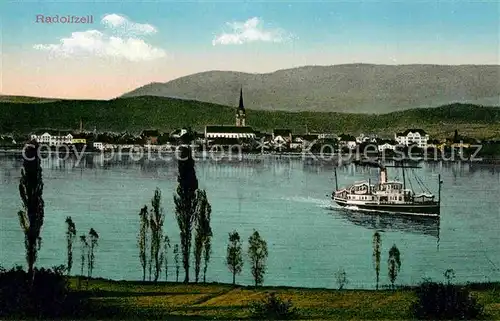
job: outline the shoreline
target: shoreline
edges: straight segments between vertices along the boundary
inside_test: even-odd
[[[199,282],[197,283],[192,281],[186,284],[181,281],[150,281],[116,279],[112,279],[100,277],[91,277],[90,282],[101,282],[111,284],[122,284],[124,283],[133,286],[167,286],[171,285],[192,286],[217,286],[232,287],[233,283],[215,282]],[[336,288],[318,287],[292,286],[288,285],[262,285],[257,289],[269,291],[273,290],[292,290],[315,291],[340,291]],[[469,287],[472,289],[483,289],[500,288],[500,280],[498,281],[492,281],[484,282],[480,281],[476,282],[454,283],[454,285],[462,287]],[[372,292],[392,290],[391,284],[381,284],[379,290],[372,288],[351,288],[347,286],[343,287],[342,291],[363,291]],[[395,284],[395,288],[398,290],[412,290],[417,289],[420,283],[412,285],[404,284]],[[77,281],[80,279],[86,280],[88,276],[74,275],[70,275],[68,279]],[[250,289],[255,289],[255,286],[251,284],[246,285],[237,283],[234,287]]]
[[[346,153],[342,154],[336,153],[324,154],[308,152],[310,153],[287,152],[275,153],[261,153],[243,152],[241,155],[208,151],[194,152],[195,159],[200,160],[200,156],[205,157],[208,155],[214,155],[215,160],[223,161],[226,160],[235,161],[252,160],[270,158],[280,159],[284,158],[292,159],[315,160],[319,162],[331,162],[340,160],[345,164],[350,164],[357,160],[366,156],[362,154]],[[414,156],[414,159],[409,160],[416,162],[435,162],[458,163],[470,163],[483,164],[500,165],[500,156],[496,157],[487,157],[474,160],[468,159],[463,159],[453,160],[446,157],[442,157],[426,159],[422,156]],[[120,157],[127,156],[133,158],[127,153],[135,153],[131,151],[82,151],[69,154],[72,156],[80,155],[91,156],[98,156],[115,155]],[[23,149],[4,149],[0,148],[0,155],[17,155],[22,154]],[[150,151],[149,155],[174,155],[175,151],[165,151],[155,150],[152,154]],[[59,154],[60,155],[66,153],[62,151],[42,151],[42,155],[52,154],[53,155]],[[386,156],[382,159],[386,161],[397,161],[401,159],[393,156]],[[371,158],[381,158],[379,155],[365,155]],[[156,161],[160,159],[147,159],[147,156],[145,160]]]

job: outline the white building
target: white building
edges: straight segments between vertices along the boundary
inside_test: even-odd
[[[429,140],[429,136],[424,130],[420,129],[409,129],[401,133],[396,133],[395,135],[395,139],[400,145],[409,146],[415,144],[420,148],[427,148],[427,144]]]
[[[339,146],[342,147],[346,147],[350,149],[355,149],[357,145],[357,143],[356,138],[350,135],[347,135],[343,134],[339,136]]]
[[[387,141],[382,143],[377,146],[378,147],[378,151],[381,152],[385,150],[395,150],[397,145],[397,142],[393,142]]]
[[[94,142],[93,144],[93,148],[94,148],[101,151],[104,149],[104,144],[101,142]]]
[[[345,146],[350,149],[355,149],[357,145],[357,142],[355,141],[346,141],[344,146]]]
[[[315,135],[318,135],[318,139],[334,139],[338,140],[339,138],[339,136],[335,134],[331,133],[318,133]],[[314,134],[313,132],[312,134]]]
[[[183,128],[182,129],[178,129],[174,131],[169,135],[174,138],[179,138],[188,133],[187,129]]]
[[[0,135],[0,141],[11,142],[12,144],[16,144],[16,142],[12,136],[8,135]]]
[[[357,144],[368,143],[373,143],[377,142],[377,136],[373,134],[367,135],[366,135],[362,133],[357,137],[356,138],[356,142]]]
[[[31,135],[31,140],[34,140],[41,144],[43,144],[51,146],[55,146],[68,145],[72,144],[73,137],[71,134],[63,135],[52,135],[47,132],[46,132],[41,135],[37,135],[35,134]]]
[[[255,139],[256,136],[254,131],[251,127],[245,126],[205,126],[205,138],[206,140],[218,138],[225,138],[246,139]]]
[[[291,144],[292,142],[292,131],[288,129],[274,129],[272,135],[272,143],[276,145]]]

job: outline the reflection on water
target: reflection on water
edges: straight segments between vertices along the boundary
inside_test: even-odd
[[[209,157],[196,159],[196,164],[224,165],[222,166],[233,165],[236,167],[257,167],[272,164],[273,166],[282,170],[290,169],[295,164],[301,164],[303,170],[313,172],[331,170],[338,166],[338,172],[342,172],[347,175],[364,174],[371,174],[378,173],[378,169],[373,167],[344,163],[339,166],[334,161],[326,162],[308,158],[304,159],[296,158],[281,157],[269,155],[245,155],[240,159],[236,157],[219,159],[215,157]],[[130,168],[135,168],[147,170],[151,168],[171,166],[176,164],[174,154],[165,154],[160,157],[156,155],[149,159],[145,157],[139,159],[127,154],[117,155],[95,154],[85,154],[80,158],[74,155],[58,156],[53,154],[49,156],[45,155],[42,160],[42,166],[46,168],[57,169],[63,169],[77,167],[89,168],[127,166]],[[434,173],[441,172],[444,170],[449,171],[455,176],[465,176],[474,174],[476,172],[483,172],[487,171],[492,174],[496,174],[500,173],[500,166],[490,164],[463,162],[459,161],[455,162],[430,161],[426,162],[422,161],[408,161],[408,165],[425,167]],[[3,164],[9,163],[13,168],[20,168],[22,164],[22,158],[20,153],[16,154],[0,154]],[[385,161],[384,165],[395,165],[395,161]]]
[[[331,207],[331,210],[338,214],[343,218],[356,225],[365,227],[366,228],[385,232],[388,231],[399,231],[427,235],[429,235],[439,239],[440,225],[440,220],[439,218],[402,215],[377,213],[371,214],[346,209],[337,207]]]
[[[498,199],[500,184],[500,166],[460,163],[420,162],[415,172],[433,192],[437,194],[437,177],[440,173],[444,182],[442,192],[443,199],[440,220],[420,218],[376,215],[347,212],[340,209],[331,210],[331,194],[335,186],[334,173],[335,163],[307,161],[295,157],[252,156],[238,161],[206,159],[195,162],[200,188],[206,189],[212,206],[213,242],[213,255],[207,275],[209,282],[232,282],[225,263],[228,233],[236,229],[245,241],[256,228],[268,242],[270,254],[265,284],[316,287],[336,287],[333,272],[342,267],[348,271],[351,287],[374,287],[372,256],[372,237],[375,230],[381,230],[385,254],[393,243],[400,248],[404,262],[398,281],[404,284],[415,284],[425,276],[440,280],[445,269],[454,268],[457,274],[457,282],[478,281],[487,276],[493,280],[500,280],[500,260],[500,216]],[[149,204],[153,192],[158,186],[165,195],[163,206],[166,214],[165,232],[174,244],[180,241],[172,198],[177,182],[177,164],[173,158],[161,160],[135,160],[125,155],[111,159],[106,155],[86,154],[82,159],[50,157],[42,162],[46,211],[43,233],[44,242],[39,257],[40,265],[51,266],[63,263],[66,254],[64,219],[71,215],[80,230],[98,227],[102,240],[99,249],[96,276],[118,279],[140,279],[142,275],[137,254],[138,211],[145,204]],[[19,155],[0,155],[0,244],[3,265],[25,264],[23,238],[16,215],[20,205],[18,186],[23,158]],[[350,184],[354,181],[370,179],[374,182],[378,179],[378,169],[350,164],[337,167],[338,187]],[[241,284],[252,284],[251,272],[246,268],[241,276]],[[389,178],[402,178],[400,169],[390,168]]]

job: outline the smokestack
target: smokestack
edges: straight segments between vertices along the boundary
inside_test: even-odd
[[[387,182],[387,172],[386,168],[382,167],[380,169],[380,178],[379,183],[382,184]]]

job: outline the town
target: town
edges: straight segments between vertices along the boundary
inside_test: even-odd
[[[264,147],[265,151],[276,152],[300,152],[312,145],[315,152],[319,150],[313,146],[336,146],[336,150],[330,150],[324,152],[333,152],[354,150],[363,146],[376,146],[379,152],[414,146],[420,149],[435,148],[439,149],[450,148],[470,148],[476,141],[470,139],[457,141],[450,139],[445,141],[431,140],[426,132],[422,129],[409,129],[401,133],[395,133],[393,138],[381,138],[373,134],[361,134],[356,137],[350,134],[316,133],[304,133],[294,134],[290,129],[276,129],[271,133],[262,133],[247,126],[206,126],[204,133],[195,132],[188,128],[178,129],[169,133],[165,133],[158,130],[145,130],[137,135],[126,133],[121,134],[78,131],[71,133],[62,133],[58,131],[46,131],[30,135],[30,139],[42,144],[54,147],[69,145],[90,147],[96,151],[103,151],[121,148],[147,147],[159,150],[170,150],[186,141],[193,142],[196,148],[206,147],[210,148],[214,147],[228,149],[235,146],[243,146],[245,151],[260,151]]]
[[[498,1],[206,1],[131,1],[7,1],[1,6],[0,159],[0,320],[21,320],[500,320],[500,218],[500,110],[499,10]]]
[[[281,128],[274,129],[270,134],[253,129],[246,121],[247,112],[244,106],[243,93],[241,88],[238,107],[236,108],[234,125],[206,125],[203,132],[197,132],[188,127],[180,128],[170,132],[165,132],[155,129],[146,129],[137,134],[127,133],[120,133],[98,132],[96,128],[92,131],[86,131],[80,119],[80,129],[70,132],[65,132],[58,130],[43,130],[32,133],[27,137],[20,137],[22,143],[16,143],[15,137],[5,135],[0,137],[0,146],[6,147],[21,146],[30,141],[36,141],[53,149],[57,149],[63,146],[74,146],[79,150],[98,152],[117,150],[124,150],[141,147],[159,151],[170,151],[183,143],[190,142],[196,150],[200,149],[213,151],[240,148],[242,152],[287,153],[299,153],[305,151],[316,153],[347,153],[367,151],[371,153],[388,153],[411,148],[412,152],[417,154],[429,151],[450,152],[455,150],[461,153],[470,154],[474,153],[474,146],[482,146],[482,155],[496,155],[499,151],[500,141],[480,141],[476,139],[459,135],[456,129],[454,136],[442,140],[432,139],[424,129],[418,128],[411,128],[381,137],[375,134],[363,134],[353,135],[346,133],[339,134],[320,132],[311,132],[307,130],[301,133],[294,133],[291,129]]]

